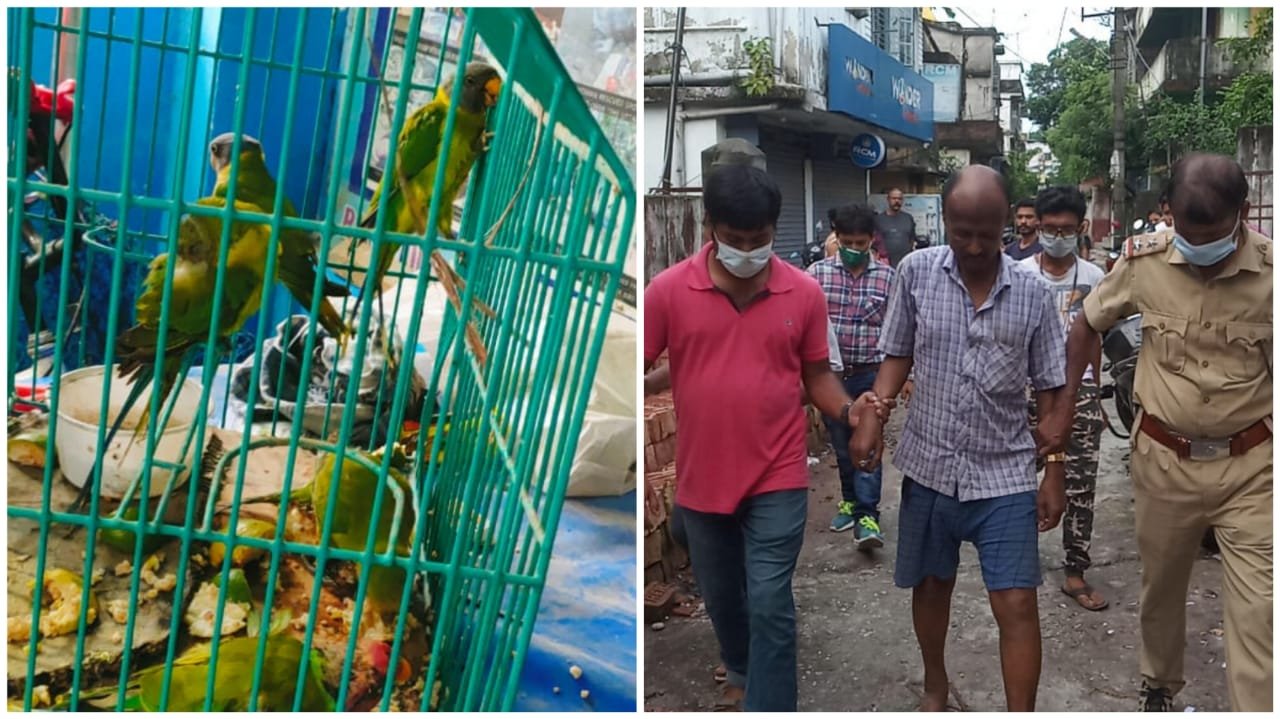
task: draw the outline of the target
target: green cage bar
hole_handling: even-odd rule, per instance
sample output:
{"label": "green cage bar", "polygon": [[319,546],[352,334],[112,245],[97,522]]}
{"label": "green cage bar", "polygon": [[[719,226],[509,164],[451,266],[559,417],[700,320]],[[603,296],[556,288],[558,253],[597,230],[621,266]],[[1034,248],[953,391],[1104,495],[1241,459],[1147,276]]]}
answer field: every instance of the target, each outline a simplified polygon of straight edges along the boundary
{"label": "green cage bar", "polygon": [[[575,449],[636,217],[633,183],[529,9],[381,10],[10,8],[9,17],[10,348],[7,371],[10,419],[34,410],[49,413],[44,463],[19,502],[10,486],[9,523],[36,537],[27,640],[10,643],[10,707],[79,709],[316,710],[316,684],[337,710],[375,699],[378,710],[510,710],[538,610]],[[198,345],[164,348],[174,330],[176,260],[164,265],[155,363],[179,365],[176,390],[169,399],[154,391],[140,406],[147,418],[141,465],[121,498],[107,497],[108,436],[120,332],[130,326],[140,278],[156,255],[177,256],[185,217],[218,222],[209,320]],[[421,233],[397,232],[391,211],[378,211],[371,227],[356,226],[376,177],[396,180],[400,131],[459,68],[481,58],[497,70],[502,84],[484,126],[493,135],[454,206],[432,190]],[[87,514],[65,510],[67,486],[55,453],[71,368],[106,367],[98,393]],[[245,136],[259,137],[274,184],[270,206],[196,203],[212,192],[206,149],[214,136],[232,132],[226,196],[242,201]],[[229,263],[248,226],[263,239],[266,281],[254,319],[232,334],[222,322],[234,310]],[[332,458],[326,506],[279,502],[269,518],[242,511],[255,495],[249,459],[270,456],[284,496],[313,480],[303,470]],[[296,307],[277,285],[283,236],[312,233],[319,265],[308,307]],[[341,488],[361,471],[374,476],[369,518],[391,517],[388,532],[371,520],[360,547],[337,546]],[[302,346],[296,380],[265,362],[281,328],[305,315],[304,330],[277,341]],[[43,113],[33,82],[52,87],[68,77],[77,81],[72,114]],[[315,319],[328,301],[352,327],[351,341],[334,356]],[[377,251],[392,241],[402,261],[378,293],[360,291]],[[376,578],[393,567],[404,572],[390,612],[365,611]],[[190,633],[185,609],[213,584],[209,641]],[[457,81],[450,88],[440,146],[449,153],[466,89]],[[50,602],[75,608],[74,631],[42,637]],[[106,557],[119,558],[109,601],[89,617]],[[118,666],[99,657],[103,631],[119,634]],[[313,383],[318,366],[348,360],[352,369]],[[171,601],[170,613],[158,624],[142,608]],[[333,276],[345,280],[349,296],[324,297]],[[402,454],[379,450],[383,440],[408,436]],[[447,173],[442,157],[427,187],[443,188]],[[231,422],[232,397],[243,390],[245,414]],[[79,575],[79,585],[50,583],[62,570]],[[386,648],[385,663],[371,659],[366,639]],[[436,217],[454,217],[452,238],[440,234]],[[439,327],[426,326],[427,307],[443,310]],[[377,364],[373,389],[363,383],[368,363]],[[71,660],[54,672],[53,647]],[[251,573],[251,600],[235,589]],[[266,533],[241,531],[252,521],[270,526]],[[126,598],[127,616],[106,619]],[[243,567],[236,552],[261,556]],[[247,685],[231,700],[227,683]],[[17,650],[26,673],[14,676]],[[296,217],[284,207],[301,198]],[[309,588],[289,583],[311,575]]]}

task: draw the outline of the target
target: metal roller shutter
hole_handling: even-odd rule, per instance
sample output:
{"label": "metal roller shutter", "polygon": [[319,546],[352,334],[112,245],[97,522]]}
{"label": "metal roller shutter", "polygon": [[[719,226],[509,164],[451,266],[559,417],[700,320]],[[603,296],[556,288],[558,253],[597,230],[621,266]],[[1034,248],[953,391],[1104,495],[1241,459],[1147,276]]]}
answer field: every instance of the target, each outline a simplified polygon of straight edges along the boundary
{"label": "metal roller shutter", "polygon": [[803,169],[804,145],[777,131],[766,133],[762,127],[760,146],[766,157],[768,172],[779,185],[782,195],[782,207],[777,229],[775,252],[779,257],[797,266],[801,265],[803,248],[812,230],[806,228],[804,200],[804,174]]}
{"label": "metal roller shutter", "polygon": [[852,203],[866,204],[866,171],[853,165],[846,157],[813,159],[814,206],[814,216],[826,226],[828,209]]}

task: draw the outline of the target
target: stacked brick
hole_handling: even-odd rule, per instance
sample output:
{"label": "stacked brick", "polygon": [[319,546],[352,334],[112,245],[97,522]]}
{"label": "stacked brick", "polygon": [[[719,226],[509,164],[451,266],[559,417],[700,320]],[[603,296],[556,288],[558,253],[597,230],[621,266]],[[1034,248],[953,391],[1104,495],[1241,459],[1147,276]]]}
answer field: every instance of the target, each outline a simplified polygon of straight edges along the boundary
{"label": "stacked brick", "polygon": [[644,555],[645,563],[645,582],[668,582],[674,579],[675,570],[686,563],[683,553],[670,536],[670,517],[674,502],[676,483],[675,458],[676,420],[670,392],[646,398],[644,434],[645,438],[645,483],[646,487]]}
{"label": "stacked brick", "polygon": [[[670,527],[670,518],[674,503],[677,478],[675,464],[677,423],[670,391],[646,398],[644,433],[645,519],[644,554],[645,584],[674,581],[676,571],[688,565],[687,555],[672,539]],[[665,363],[665,358],[660,358],[657,367]]]}
{"label": "stacked brick", "polygon": [[806,441],[808,453],[813,456],[820,456],[826,453],[829,446],[829,436],[821,413],[811,404],[806,406],[806,413],[808,421],[808,429]]}
{"label": "stacked brick", "polygon": [[645,435],[644,464],[646,472],[667,467],[674,462],[676,447],[676,421],[670,392],[646,398],[645,409]]}

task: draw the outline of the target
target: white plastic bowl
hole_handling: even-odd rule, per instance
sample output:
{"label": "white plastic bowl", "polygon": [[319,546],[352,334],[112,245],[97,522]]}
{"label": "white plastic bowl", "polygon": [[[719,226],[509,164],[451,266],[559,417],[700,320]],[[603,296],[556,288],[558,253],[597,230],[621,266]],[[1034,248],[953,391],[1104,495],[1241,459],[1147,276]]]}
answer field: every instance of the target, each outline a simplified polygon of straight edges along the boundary
{"label": "white plastic bowl", "polygon": [[[104,367],[100,365],[75,370],[62,376],[60,391],[55,446],[63,475],[73,486],[81,487],[93,471],[104,379]],[[101,497],[121,498],[132,481],[141,474],[146,447],[145,432],[129,446],[140,417],[150,410],[151,387],[150,382],[107,449],[102,465]],[[195,419],[202,387],[196,382],[188,378],[180,386],[179,398],[167,425],[157,439],[155,459],[186,464],[194,458],[197,439],[192,442],[186,457],[180,460],[179,454]],[[114,367],[107,417],[103,422],[109,432],[134,383],[118,376]],[[170,474],[168,469],[153,467],[150,488],[151,497],[162,495]],[[188,472],[179,475],[179,482],[184,481]]]}

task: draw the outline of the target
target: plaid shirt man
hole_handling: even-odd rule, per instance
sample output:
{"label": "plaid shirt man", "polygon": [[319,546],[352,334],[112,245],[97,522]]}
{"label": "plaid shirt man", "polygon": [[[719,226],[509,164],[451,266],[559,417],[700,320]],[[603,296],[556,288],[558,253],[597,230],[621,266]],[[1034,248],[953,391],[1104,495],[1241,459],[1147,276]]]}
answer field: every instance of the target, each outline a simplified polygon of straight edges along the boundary
{"label": "plaid shirt man", "polygon": [[807,272],[817,280],[827,299],[828,315],[836,334],[843,364],[847,367],[854,365],[880,363],[885,355],[878,346],[894,272],[892,268],[872,257],[863,272],[856,277],[844,267],[837,255],[818,262],[808,268]]}
{"label": "plaid shirt man", "polygon": [[919,484],[964,502],[1036,490],[1035,444],[1029,428],[1024,393],[1028,376],[1037,392],[1051,390],[1065,385],[1065,348],[1061,323],[1050,292],[1037,276],[1002,253],[999,275],[985,303],[975,311],[948,246],[913,251],[899,266],[878,347],[887,355],[913,357],[914,391],[904,432],[893,459],[896,466]]}

